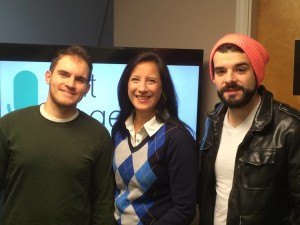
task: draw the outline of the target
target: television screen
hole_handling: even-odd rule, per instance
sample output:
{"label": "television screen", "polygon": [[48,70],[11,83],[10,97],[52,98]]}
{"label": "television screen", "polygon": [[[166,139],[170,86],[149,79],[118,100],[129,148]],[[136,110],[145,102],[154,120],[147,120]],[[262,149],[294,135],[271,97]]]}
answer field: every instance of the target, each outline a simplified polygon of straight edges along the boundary
{"label": "television screen", "polygon": [[[78,105],[78,108],[100,121],[110,132],[118,114],[119,108],[117,96],[117,87],[120,76],[127,63],[135,54],[145,51],[153,51],[162,56],[168,65],[177,94],[179,107],[179,117],[193,129],[195,133],[195,137],[198,137],[199,120],[200,96],[201,75],[203,59],[203,50],[189,49],[127,48],[116,48],[106,49],[94,47],[86,47],[90,54],[93,60],[93,71],[91,79],[91,87],[89,92]],[[45,81],[45,72],[49,69],[51,58],[58,49],[67,46],[44,45],[4,44],[0,44],[0,117],[12,111],[33,105],[41,104],[46,100],[48,92],[48,86]]]}

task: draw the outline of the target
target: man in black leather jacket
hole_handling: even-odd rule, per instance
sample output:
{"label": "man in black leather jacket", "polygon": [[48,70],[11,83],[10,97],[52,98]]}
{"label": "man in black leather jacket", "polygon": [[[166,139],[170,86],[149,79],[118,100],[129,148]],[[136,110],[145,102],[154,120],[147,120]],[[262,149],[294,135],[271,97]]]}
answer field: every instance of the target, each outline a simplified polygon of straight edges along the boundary
{"label": "man in black leather jacket", "polygon": [[210,72],[211,78],[216,86],[221,102],[207,116],[205,133],[200,144],[200,194],[199,199],[200,225],[293,225],[300,224],[300,112],[288,105],[275,100],[271,92],[267,91],[265,87],[260,84],[264,76],[264,68],[269,59],[269,55],[264,47],[253,39],[241,34],[228,34],[221,38],[213,48],[210,58]]}

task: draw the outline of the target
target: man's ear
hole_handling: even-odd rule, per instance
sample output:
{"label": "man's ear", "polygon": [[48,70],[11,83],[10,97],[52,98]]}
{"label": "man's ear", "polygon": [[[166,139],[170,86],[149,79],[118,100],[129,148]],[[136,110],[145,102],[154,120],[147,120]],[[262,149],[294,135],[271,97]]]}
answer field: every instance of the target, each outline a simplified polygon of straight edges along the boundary
{"label": "man's ear", "polygon": [[88,82],[85,92],[86,95],[89,91],[90,89],[90,84]]}
{"label": "man's ear", "polygon": [[50,70],[48,70],[47,72],[46,70],[45,76],[45,80],[47,84],[49,84],[51,79],[52,74]]}

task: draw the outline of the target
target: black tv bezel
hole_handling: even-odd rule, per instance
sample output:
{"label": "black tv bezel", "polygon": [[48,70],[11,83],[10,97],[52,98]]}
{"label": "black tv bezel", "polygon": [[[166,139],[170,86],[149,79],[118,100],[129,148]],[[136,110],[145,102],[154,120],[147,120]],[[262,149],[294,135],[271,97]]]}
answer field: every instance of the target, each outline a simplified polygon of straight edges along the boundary
{"label": "black tv bezel", "polygon": [[[201,97],[201,92],[203,65],[203,56],[204,52],[203,49],[187,49],[165,48],[151,48],[129,47],[121,47],[107,48],[87,46],[82,46],[87,49],[94,63],[102,63],[125,64],[136,54],[147,51],[152,51],[158,53],[163,58],[167,65],[188,65],[192,66],[195,65],[199,66],[198,101],[197,105],[196,138],[197,144],[199,140]],[[59,49],[67,47],[67,45],[52,45],[30,44],[1,43],[0,43],[0,61],[26,61],[47,62],[51,62],[53,56],[56,52]]]}

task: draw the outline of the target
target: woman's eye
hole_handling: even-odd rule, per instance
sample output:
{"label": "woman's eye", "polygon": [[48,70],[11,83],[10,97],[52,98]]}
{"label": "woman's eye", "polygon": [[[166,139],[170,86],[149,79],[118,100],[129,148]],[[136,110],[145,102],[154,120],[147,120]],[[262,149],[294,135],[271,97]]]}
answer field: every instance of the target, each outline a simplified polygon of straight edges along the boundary
{"label": "woman's eye", "polygon": [[148,82],[146,83],[153,84],[157,83],[157,81],[153,79],[151,79],[146,81]]}
{"label": "woman's eye", "polygon": [[135,83],[139,82],[139,79],[137,78],[131,78],[130,81]]}

